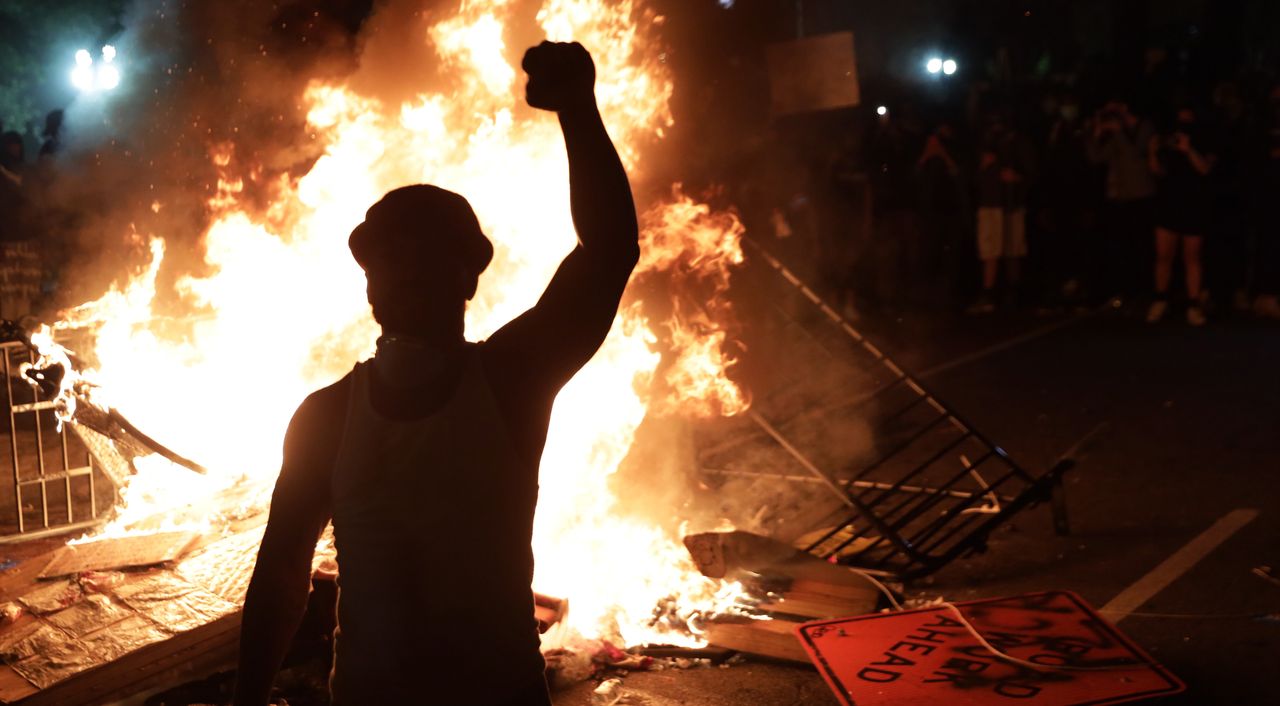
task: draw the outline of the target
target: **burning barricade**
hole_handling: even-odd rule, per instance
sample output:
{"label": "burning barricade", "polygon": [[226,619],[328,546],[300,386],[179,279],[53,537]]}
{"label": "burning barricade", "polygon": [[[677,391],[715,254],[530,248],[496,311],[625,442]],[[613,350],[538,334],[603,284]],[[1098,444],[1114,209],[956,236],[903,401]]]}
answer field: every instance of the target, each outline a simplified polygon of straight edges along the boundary
{"label": "burning barricade", "polygon": [[[467,315],[470,335],[484,337],[532,303],[573,242],[560,137],[552,122],[524,110],[504,32],[519,22],[553,40],[576,39],[590,47],[600,69],[600,107],[629,171],[651,197],[642,209],[644,252],[634,286],[601,352],[559,396],[545,453],[535,540],[537,590],[570,599],[572,610],[540,605],[545,621],[559,620],[558,641],[605,639],[618,646],[671,642],[701,645],[688,620],[737,605],[733,591],[697,572],[680,541],[680,516],[648,517],[625,506],[610,481],[648,414],[711,416],[743,410],[745,397],[728,376],[726,314],[721,299],[731,269],[741,262],[740,223],[646,174],[644,155],[670,126],[671,79],[647,30],[662,20],[639,3],[553,0],[529,18],[506,3],[464,3],[454,16],[416,15],[416,36],[439,60],[401,86],[381,94],[363,75],[344,81],[313,81],[304,94],[307,131],[320,147],[318,157],[298,173],[265,183],[261,164],[231,141],[209,143],[209,160],[219,177],[199,249],[204,263],[195,274],[166,273],[181,237],[131,235],[145,265],[101,298],[65,312],[60,321],[30,337],[38,359],[19,373],[89,449],[120,497],[111,518],[92,535],[73,541],[41,571],[48,582],[16,596],[22,613],[2,637],[7,662],[28,698],[114,693],[110,675],[193,639],[204,645],[188,663],[225,659],[279,458],[279,444],[289,415],[303,395],[342,374],[373,347],[373,331],[359,270],[346,253],[346,236],[374,197],[404,183],[428,181],[468,194],[497,250]],[[164,568],[114,575],[119,568],[157,564]],[[446,86],[426,79],[437,69],[447,74]],[[86,620],[61,625],[70,610]],[[77,332],[84,342],[59,344]]]}
{"label": "burning barricade", "polygon": [[[10,624],[0,632],[0,702],[54,703],[100,700],[225,667],[234,652],[239,616],[290,414],[304,395],[340,377],[373,348],[374,332],[360,271],[347,253],[346,238],[369,204],[392,187],[426,180],[468,194],[496,252],[467,313],[468,335],[483,338],[532,304],[573,242],[561,138],[553,124],[522,109],[506,31],[524,18],[509,2],[465,2],[448,18],[416,14],[412,28],[438,61],[392,87],[357,72],[349,81],[312,81],[300,98],[319,155],[298,173],[270,179],[258,158],[231,141],[208,144],[208,159],[219,176],[198,250],[202,268],[183,274],[163,234],[132,238],[146,264],[99,299],[64,312],[62,320],[28,337],[38,358],[19,373],[81,438],[120,495],[113,517],[93,534],[70,543],[14,584]],[[643,187],[641,261],[604,346],[557,398],[544,454],[534,535],[536,615],[545,628],[543,645],[554,659],[573,652],[614,668],[643,668],[652,664],[630,650],[652,644],[699,650],[708,644],[795,658],[791,620],[871,611],[884,591],[872,580],[795,550],[803,533],[825,518],[840,548],[821,555],[845,559],[845,547],[891,555],[905,525],[862,502],[854,491],[904,492],[929,505],[917,513],[932,534],[945,530],[947,519],[987,520],[963,509],[1009,492],[981,476],[990,454],[964,449],[973,463],[916,449],[929,464],[946,457],[946,468],[880,477],[890,463],[831,477],[786,438],[789,429],[748,412],[748,396],[733,377],[735,326],[727,302],[730,276],[744,266],[743,225],[733,213],[714,209],[647,171],[644,157],[671,125],[672,80],[647,29],[662,21],[638,2],[594,0],[546,0],[528,28],[555,40],[576,39],[591,49],[600,67],[599,103],[628,170]],[[831,507],[810,508],[804,492],[785,523],[781,490],[747,493],[732,524],[783,539],[699,533],[722,525],[720,507],[697,513],[618,474],[626,459],[643,450],[647,463],[728,496],[736,473],[759,473],[761,468],[715,467],[673,433],[637,447],[643,424],[667,418],[683,426],[734,418],[722,441],[758,462],[798,463],[845,514],[830,519]],[[902,402],[954,418],[872,346],[878,369],[829,386],[809,365],[781,371],[809,376],[786,391],[875,390],[874,382],[915,396]],[[877,444],[843,444],[841,462],[868,461]],[[332,575],[332,539],[327,535],[316,549],[315,569]],[[925,484],[929,474],[946,472],[978,488]],[[777,441],[788,454],[754,454],[760,438]],[[777,348],[794,344],[780,326],[764,330]],[[838,334],[862,346],[861,335],[836,318]],[[824,315],[835,316],[810,289],[799,284]],[[788,486],[795,478],[776,471],[766,482]],[[926,437],[894,427],[891,433],[912,441]],[[447,86],[424,89],[438,70]],[[974,548],[947,543],[942,554]],[[76,332],[84,343],[58,343]],[[798,508],[820,515],[800,521]]]}

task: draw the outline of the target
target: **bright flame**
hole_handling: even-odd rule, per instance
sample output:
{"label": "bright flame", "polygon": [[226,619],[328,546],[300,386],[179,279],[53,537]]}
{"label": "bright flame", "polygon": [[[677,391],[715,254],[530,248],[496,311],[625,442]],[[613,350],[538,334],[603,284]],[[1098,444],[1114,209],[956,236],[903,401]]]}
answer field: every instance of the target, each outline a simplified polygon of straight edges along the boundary
{"label": "bright flame", "polygon": [[[467,313],[468,336],[482,339],[535,302],[560,261],[574,245],[563,141],[553,117],[524,107],[516,77],[519,54],[504,42],[505,29],[516,13],[507,0],[465,0],[458,14],[425,32],[452,84],[450,93],[425,93],[398,105],[338,85],[314,83],[307,91],[308,123],[326,148],[307,174],[272,185],[275,201],[263,214],[250,214],[237,201],[254,169],[238,164],[233,144],[210,146],[220,181],[209,205],[219,216],[204,236],[204,258],[212,275],[182,277],[175,287],[192,312],[185,320],[158,319],[153,308],[164,241],[150,240],[151,264],[126,284],[68,313],[61,328],[92,326],[96,332],[95,400],[118,408],[142,430],[211,469],[202,480],[152,457],[129,485],[127,510],[109,531],[129,531],[129,524],[160,507],[188,504],[189,492],[206,498],[234,485],[255,490],[238,494],[265,503],[280,460],[280,441],[292,411],[307,393],[345,374],[355,361],[371,352],[376,330],[365,301],[364,278],[345,247],[348,234],[382,193],[407,183],[430,182],[468,196],[496,248],[495,256]],[[677,191],[670,201],[647,207],[643,224],[644,255],[636,277],[667,277],[673,290],[698,292],[699,305],[681,303],[672,319],[649,326],[639,301],[623,308],[600,352],[558,396],[543,460],[534,542],[537,590],[571,599],[570,626],[585,637],[610,636],[629,644],[654,641],[697,643],[682,623],[693,615],[732,607],[740,589],[698,575],[679,541],[679,529],[634,519],[609,483],[647,413],[734,414],[747,405],[741,392],[726,376],[724,305],[715,299],[727,288],[730,269],[741,262],[741,225],[733,215],[716,212]],[[643,173],[642,154],[670,124],[671,80],[640,28],[660,21],[629,0],[546,0],[536,18],[548,38],[579,40],[593,52],[600,78],[597,93],[605,121],[633,178]]]}

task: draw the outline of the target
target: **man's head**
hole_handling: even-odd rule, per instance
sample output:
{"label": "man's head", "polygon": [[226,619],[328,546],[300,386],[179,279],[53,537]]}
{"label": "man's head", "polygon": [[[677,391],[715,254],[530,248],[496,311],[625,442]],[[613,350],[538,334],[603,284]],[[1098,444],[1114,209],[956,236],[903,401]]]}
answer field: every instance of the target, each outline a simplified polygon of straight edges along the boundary
{"label": "man's head", "polygon": [[422,336],[460,335],[465,303],[474,295],[479,276],[492,259],[493,247],[481,230],[477,217],[466,199],[455,193],[429,185],[415,185],[392,190],[367,211],[365,221],[353,230],[348,243],[353,255],[366,273],[368,297],[375,317],[385,331]]}

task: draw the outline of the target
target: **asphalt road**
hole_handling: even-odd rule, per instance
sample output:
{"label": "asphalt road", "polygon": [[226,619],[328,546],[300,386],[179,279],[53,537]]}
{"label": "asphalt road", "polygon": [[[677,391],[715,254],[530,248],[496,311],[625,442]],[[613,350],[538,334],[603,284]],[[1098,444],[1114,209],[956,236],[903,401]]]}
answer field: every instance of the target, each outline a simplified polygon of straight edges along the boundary
{"label": "asphalt road", "polygon": [[[1028,468],[1042,469],[1101,423],[1105,429],[1088,444],[1066,483],[1072,534],[1054,535],[1047,507],[1030,510],[993,536],[987,553],[957,562],[910,588],[913,595],[961,600],[1057,589],[1073,590],[1094,606],[1123,609],[1107,616],[1189,686],[1185,694],[1161,700],[1161,704],[1280,704],[1280,622],[1280,612],[1280,587],[1251,573],[1258,566],[1280,566],[1280,336],[1280,324],[1247,320],[1214,323],[1196,330],[1175,321],[1148,327],[1132,313],[1107,310],[1083,316],[1037,317],[1031,314],[999,314],[988,318],[914,317],[862,323],[893,357],[921,375],[934,392]],[[628,675],[625,685],[638,704],[835,704],[815,670],[757,662],[732,668]],[[590,704],[589,683],[556,695],[557,706]]]}
{"label": "asphalt road", "polygon": [[1280,325],[1249,321],[1223,322],[1197,330],[1175,323],[1150,326],[1111,312],[1087,318],[929,378],[934,390],[1029,467],[1043,467],[1100,422],[1107,425],[1069,477],[1067,489],[1073,534],[1057,538],[1048,531],[1046,512],[1032,512],[994,540],[987,555],[943,569],[929,588],[949,597],[987,596],[1056,588],[1073,590],[1101,608],[1223,519],[1241,520],[1239,529],[1229,536],[1221,526],[1202,541],[1222,540],[1200,560],[1162,569],[1148,581],[1158,590],[1119,622],[1121,628],[1188,684],[1186,695],[1165,700],[1172,704],[1280,704],[1280,620],[1245,616],[1280,613],[1280,588],[1251,573],[1255,566],[1280,566],[1280,434]]}

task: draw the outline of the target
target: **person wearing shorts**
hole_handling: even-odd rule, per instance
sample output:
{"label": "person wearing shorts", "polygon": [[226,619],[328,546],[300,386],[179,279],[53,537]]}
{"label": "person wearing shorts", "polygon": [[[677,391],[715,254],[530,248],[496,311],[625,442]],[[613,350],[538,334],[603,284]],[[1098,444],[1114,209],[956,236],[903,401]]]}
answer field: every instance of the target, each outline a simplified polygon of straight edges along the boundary
{"label": "person wearing shorts", "polygon": [[978,202],[976,230],[978,255],[982,273],[982,291],[978,299],[967,311],[972,314],[991,313],[995,308],[995,294],[1002,263],[1011,293],[1020,280],[1022,260],[1027,256],[1026,219],[1025,198],[1020,198],[1026,171],[1018,162],[1010,149],[1011,137],[1005,137],[998,124],[981,151],[977,179]]}
{"label": "person wearing shorts", "polygon": [[1147,315],[1147,322],[1155,323],[1163,319],[1168,307],[1168,291],[1171,283],[1175,258],[1181,248],[1188,302],[1186,317],[1189,324],[1199,327],[1207,321],[1200,304],[1203,275],[1201,256],[1204,237],[1209,228],[1211,217],[1211,193],[1208,178],[1214,158],[1203,146],[1193,109],[1184,107],[1177,111],[1175,124],[1168,132],[1152,139],[1150,154],[1152,172],[1157,175],[1154,281],[1155,296]]}
{"label": "person wearing shorts", "polygon": [[984,263],[994,261],[998,263],[1002,258],[1021,259],[1027,256],[1026,224],[1025,209],[1007,209],[1000,207],[979,207],[978,212],[977,232],[979,257]]}

